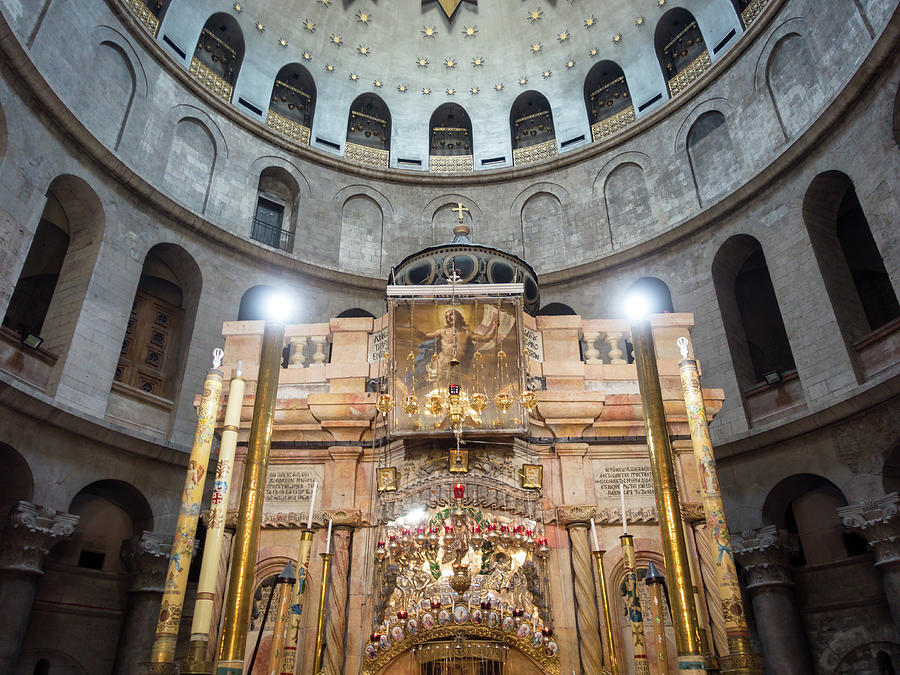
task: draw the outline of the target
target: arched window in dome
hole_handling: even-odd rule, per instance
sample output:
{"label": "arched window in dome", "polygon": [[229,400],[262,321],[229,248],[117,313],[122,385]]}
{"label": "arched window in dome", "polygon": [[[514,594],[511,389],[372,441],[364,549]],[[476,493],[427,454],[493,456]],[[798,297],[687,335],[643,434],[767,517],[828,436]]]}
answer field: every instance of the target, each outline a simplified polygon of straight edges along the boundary
{"label": "arched window in dome", "polygon": [[244,54],[244,40],[241,30],[234,18],[224,13],[215,13],[207,20],[200,34],[190,68],[191,72],[197,80],[218,97],[230,103],[234,85],[237,79]]}
{"label": "arched window in dome", "polygon": [[623,70],[616,62],[605,60],[593,65],[584,82],[584,98],[592,133],[592,140],[596,141],[620,130],[635,120],[635,111]]}
{"label": "arched window in dome", "polygon": [[309,144],[316,101],[316,88],[312,77],[305,67],[297,63],[292,63],[281,68],[276,77],[272,92],[267,119],[267,125],[279,133],[299,143]]}
{"label": "arched window in dome", "polygon": [[299,186],[293,176],[282,167],[268,167],[261,172],[257,189],[257,199],[251,232],[251,238],[270,246],[292,253],[294,245],[294,238],[298,209]]}
{"label": "arched window in dome", "polygon": [[[184,368],[200,291],[201,278],[199,268],[193,258],[176,244],[157,244],[147,253],[127,323],[118,363],[114,375],[113,389],[115,393],[142,400],[144,394],[171,400],[175,399]],[[167,432],[170,421],[167,415],[142,424]]]}
{"label": "arched window in dome", "polygon": [[648,314],[674,313],[674,308],[669,287],[661,280],[654,277],[643,277],[632,284],[626,294],[626,297],[633,293],[640,294],[646,302]]}
{"label": "arched window in dome", "polygon": [[742,234],[730,237],[717,252],[713,262],[712,275],[737,381],[742,393],[751,423],[802,405],[804,396],[797,374],[793,355],[763,251],[758,241],[751,236]]}
{"label": "arched window in dome", "polygon": [[429,171],[445,173],[466,172],[473,170],[472,130],[470,118],[464,108],[454,103],[447,103],[438,107],[433,113],[430,120],[430,152]]}
{"label": "arched window in dome", "polygon": [[374,94],[368,93],[357,97],[350,107],[345,152],[345,159],[372,166],[386,169],[389,165],[391,119],[388,107],[380,97]]}
{"label": "arched window in dome", "polygon": [[656,27],[654,41],[658,58],[668,85],[670,96],[674,97],[686,88],[711,66],[709,52],[695,18],[689,11],[681,8],[673,8],[663,15]]}
{"label": "arched window in dome", "polygon": [[513,103],[510,114],[510,130],[512,142],[514,165],[525,165],[558,155],[551,108],[545,96],[535,91],[527,91],[520,95]]}
{"label": "arched window in dome", "polygon": [[803,217],[828,295],[844,340],[860,375],[866,371],[879,370],[884,364],[882,347],[875,347],[866,339],[875,332],[886,330],[895,333],[900,327],[900,304],[852,182],[845,174],[835,171],[819,174],[812,182],[803,200]]}

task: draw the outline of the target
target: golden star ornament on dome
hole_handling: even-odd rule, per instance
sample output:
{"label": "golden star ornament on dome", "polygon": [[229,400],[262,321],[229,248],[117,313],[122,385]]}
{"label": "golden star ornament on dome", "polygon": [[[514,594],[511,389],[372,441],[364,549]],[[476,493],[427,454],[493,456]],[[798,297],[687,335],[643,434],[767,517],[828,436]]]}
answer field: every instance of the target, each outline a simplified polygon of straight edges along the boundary
{"label": "golden star ornament on dome", "polygon": [[485,58],[481,56],[477,56],[472,58],[472,66],[475,67],[480,67],[484,66],[485,62]]}
{"label": "golden star ornament on dome", "polygon": [[383,81],[379,79],[377,79],[373,81],[373,85],[377,88],[382,88],[383,86]]}
{"label": "golden star ornament on dome", "polygon": [[285,38],[281,37],[278,42],[281,47],[285,48],[289,45],[288,44]]}
{"label": "golden star ornament on dome", "polygon": [[406,93],[408,89],[408,88],[405,84],[401,84],[397,86],[397,91],[401,93]]}
{"label": "golden star ornament on dome", "polygon": [[234,4],[233,2],[233,8],[238,14],[243,13],[243,5],[240,3],[235,2]]}
{"label": "golden star ornament on dome", "polygon": [[560,42],[564,42],[570,39],[571,37],[571,33],[566,29],[558,34],[556,39]]}
{"label": "golden star ornament on dome", "polygon": [[640,26],[645,22],[645,17],[643,16],[637,16],[635,20],[635,25],[639,27]]}
{"label": "golden star ornament on dome", "polygon": [[454,68],[457,64],[457,60],[453,58],[449,57],[448,57],[444,59],[443,63],[446,68],[450,69]]}
{"label": "golden star ornament on dome", "polygon": [[544,79],[548,79],[552,76],[552,72],[548,70],[544,71],[543,70],[542,76]]}
{"label": "golden star ornament on dome", "polygon": [[451,96],[455,95],[456,91],[455,88],[447,88],[446,90],[446,94],[449,96]]}
{"label": "golden star ornament on dome", "polygon": [[479,94],[480,90],[478,86],[474,86],[470,88],[470,94],[475,95]]}
{"label": "golden star ornament on dome", "polygon": [[504,89],[504,85],[502,83],[498,83],[494,85],[494,90],[498,92],[502,91]]}
{"label": "golden star ornament on dome", "polygon": [[427,87],[424,87],[422,90],[422,94],[425,95],[430,95],[431,93],[431,88]]}
{"label": "golden star ornament on dome", "polygon": [[325,70],[330,73],[334,73],[336,69],[334,65],[332,64],[326,64],[325,66]]}
{"label": "golden star ornament on dome", "polygon": [[589,51],[589,56],[594,57],[598,55],[599,53],[599,49],[595,47],[590,50]]}
{"label": "golden star ornament on dome", "polygon": [[304,19],[303,26],[304,29],[312,33],[314,33],[317,29],[317,25],[313,22],[307,18],[308,19]]}
{"label": "golden star ornament on dome", "polygon": [[525,86],[526,85],[528,81],[527,77],[520,77],[518,80],[518,84],[521,86]]}
{"label": "golden star ornament on dome", "polygon": [[358,22],[368,26],[372,19],[372,15],[368,13],[361,10],[358,10],[355,15]]}
{"label": "golden star ornament on dome", "polygon": [[478,32],[477,26],[464,26],[462,33],[465,38],[476,37]]}
{"label": "golden star ornament on dome", "polygon": [[360,45],[357,47],[357,51],[360,55],[367,56],[371,55],[372,51],[370,47],[366,45]]}
{"label": "golden star ornament on dome", "polygon": [[537,21],[542,19],[543,11],[539,5],[535,10],[529,10],[528,14],[526,18],[530,23],[534,23]]}
{"label": "golden star ornament on dome", "polygon": [[574,58],[570,59],[566,62],[566,67],[567,69],[571,69],[575,67],[576,63],[575,59]]}
{"label": "golden star ornament on dome", "polygon": [[427,68],[429,64],[429,62],[428,57],[418,57],[416,60],[416,64],[418,68]]}
{"label": "golden star ornament on dome", "polygon": [[597,18],[593,15],[592,15],[584,19],[584,26],[589,29],[593,27],[597,22]]}
{"label": "golden star ornament on dome", "polygon": [[544,46],[540,43],[535,43],[531,45],[530,50],[533,54],[536,54],[542,51],[543,47]]}
{"label": "golden star ornament on dome", "polygon": [[433,39],[437,37],[438,32],[435,26],[423,26],[421,32],[424,38],[429,38]]}
{"label": "golden star ornament on dome", "polygon": [[333,33],[329,36],[330,43],[338,47],[340,47],[343,43],[343,37],[337,34]]}
{"label": "golden star ornament on dome", "polygon": [[355,82],[359,80],[359,78],[358,74],[354,73],[350,73],[349,72],[348,77],[350,80]]}
{"label": "golden star ornament on dome", "polygon": [[301,54],[302,58],[307,61],[311,61],[312,57],[310,52],[304,50]]}
{"label": "golden star ornament on dome", "polygon": [[612,41],[615,43],[619,43],[622,39],[622,35],[621,33],[617,33],[612,36]]}
{"label": "golden star ornament on dome", "polygon": [[255,25],[255,26],[259,33],[265,32],[266,28],[265,27],[261,22],[257,21]]}

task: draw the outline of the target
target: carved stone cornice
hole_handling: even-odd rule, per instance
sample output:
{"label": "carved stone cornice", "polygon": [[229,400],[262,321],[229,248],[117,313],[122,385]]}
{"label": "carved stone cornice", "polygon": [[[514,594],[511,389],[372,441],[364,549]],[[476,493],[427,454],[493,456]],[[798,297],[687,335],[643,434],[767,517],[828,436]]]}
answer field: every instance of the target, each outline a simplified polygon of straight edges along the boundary
{"label": "carved stone cornice", "polygon": [[120,555],[126,570],[133,573],[129,592],[163,592],[169,556],[172,548],[172,537],[156,532],[144,531],[141,535],[127,540],[123,543]]}
{"label": "carved stone cornice", "polygon": [[61,512],[24,501],[18,501],[10,511],[5,526],[0,534],[0,569],[31,574],[43,574],[42,568],[46,554],[57,543],[67,539],[73,534],[81,516]]}
{"label": "carved stone cornice", "polygon": [[556,520],[558,524],[562,526],[581,525],[587,525],[591,517],[596,519],[597,509],[596,505],[562,505],[557,507],[556,512]]}
{"label": "carved stone cornice", "polygon": [[[626,508],[627,519],[629,523],[638,524],[652,524],[657,522],[655,507],[649,506],[643,507],[638,507]],[[593,515],[586,516],[588,521],[590,517],[593,517],[597,525],[610,525],[621,524],[622,520],[620,510],[615,508],[603,508],[595,507]],[[547,523],[566,524],[558,520],[560,514],[550,511],[550,518],[546,520]],[[569,508],[562,505],[561,509]]]}
{"label": "carved stone cornice", "polygon": [[789,560],[796,548],[787,533],[779,531],[775,526],[770,525],[753,530],[745,530],[739,535],[732,535],[732,543],[734,555],[743,568],[747,589],[752,591],[759,589],[793,585],[789,567]]}
{"label": "carved stone cornice", "polygon": [[[231,510],[226,513],[225,522],[225,530],[233,534],[237,530],[238,516],[238,512],[235,510]],[[210,528],[210,510],[206,509],[201,512],[200,517],[205,527]]]}
{"label": "carved stone cornice", "polygon": [[861,534],[867,541],[875,553],[875,566],[883,566],[900,562],[900,493],[893,492],[873,500],[869,500],[838,508],[837,512],[845,527]]}
{"label": "carved stone cornice", "polygon": [[687,523],[690,524],[705,522],[705,511],[703,504],[695,503],[687,503],[681,502],[680,507],[682,520]]}
{"label": "carved stone cornice", "polygon": [[[313,529],[327,527],[330,518],[333,522],[334,527],[360,527],[367,524],[360,510],[348,509],[328,509],[314,512],[313,517]],[[308,512],[275,512],[263,514],[262,527],[272,529],[304,529],[308,523]]]}

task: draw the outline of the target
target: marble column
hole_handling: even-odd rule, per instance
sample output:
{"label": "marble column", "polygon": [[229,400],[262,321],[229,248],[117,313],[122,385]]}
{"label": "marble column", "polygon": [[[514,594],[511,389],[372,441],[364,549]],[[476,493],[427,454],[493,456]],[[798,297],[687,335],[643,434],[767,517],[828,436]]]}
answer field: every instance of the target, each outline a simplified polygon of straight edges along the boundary
{"label": "marble column", "polygon": [[569,535],[576,613],[576,622],[582,671],[586,674],[602,673],[602,648],[591,551],[589,539],[589,519],[595,516],[596,508],[592,505],[587,506],[563,506],[558,508],[558,517],[560,524],[566,526]]}
{"label": "marble column", "polygon": [[880,570],[885,594],[894,624],[896,633],[900,634],[900,493],[892,492],[882,497],[838,508],[837,512],[845,527],[859,533],[865,538],[875,554],[875,566]]}
{"label": "marble column", "polygon": [[785,534],[780,532],[773,526],[767,526],[759,529],[746,531],[739,535],[732,535],[733,552],[743,569],[747,589],[750,595],[767,673],[775,675],[813,672],[812,661],[799,611],[795,600],[792,581],[788,562],[793,549]]}
{"label": "marble column", "polygon": [[0,536],[0,617],[0,672],[4,675],[14,672],[29,622],[32,608],[47,553],[56,544],[72,536],[80,516],[60,512],[20,500],[12,508]]}
{"label": "marble column", "polygon": [[334,523],[333,548],[334,555],[331,562],[330,585],[326,611],[327,621],[325,636],[325,651],[323,661],[323,670],[328,675],[341,675],[344,671],[345,649],[344,639],[347,623],[346,611],[349,587],[350,559],[350,547],[353,531],[352,525]]}
{"label": "marble column", "polygon": [[169,556],[171,552],[171,534],[167,534],[144,531],[140,536],[131,538],[123,543],[121,556],[125,569],[132,574],[128,591],[127,604],[119,637],[112,675],[130,675],[141,671],[141,663],[146,663],[154,638],[154,625],[158,617]]}

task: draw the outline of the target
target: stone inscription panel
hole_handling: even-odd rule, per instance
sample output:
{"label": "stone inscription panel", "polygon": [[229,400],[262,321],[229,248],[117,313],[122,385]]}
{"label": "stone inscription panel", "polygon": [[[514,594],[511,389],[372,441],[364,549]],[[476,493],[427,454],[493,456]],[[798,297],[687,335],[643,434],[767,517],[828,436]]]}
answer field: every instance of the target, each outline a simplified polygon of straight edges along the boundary
{"label": "stone inscription panel", "polygon": [[625,497],[652,497],[654,493],[651,470],[649,462],[631,461],[627,463],[606,461],[596,463],[594,468],[596,488],[599,498],[618,499],[620,492],[620,484],[624,486]]}
{"label": "stone inscription panel", "polygon": [[307,512],[314,482],[318,480],[319,486],[317,494],[317,509],[321,509],[321,500],[324,471],[324,465],[278,465],[269,467],[265,492],[264,513],[283,512]]}

